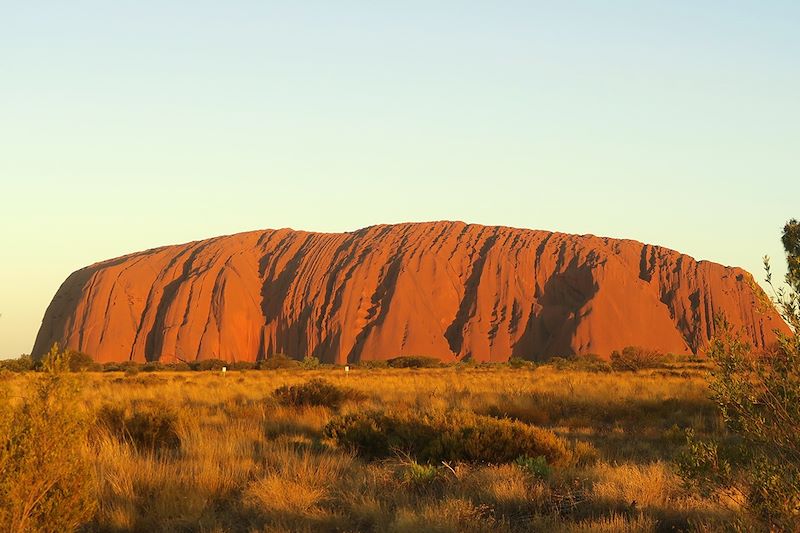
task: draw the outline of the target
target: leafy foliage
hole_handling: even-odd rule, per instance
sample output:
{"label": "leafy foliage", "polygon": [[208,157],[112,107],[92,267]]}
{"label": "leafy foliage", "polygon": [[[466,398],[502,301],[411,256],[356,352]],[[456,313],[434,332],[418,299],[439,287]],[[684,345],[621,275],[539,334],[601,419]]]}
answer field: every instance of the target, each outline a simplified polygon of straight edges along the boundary
{"label": "leafy foliage", "polygon": [[[792,219],[784,228],[783,239],[789,269],[786,279],[788,289],[776,290],[776,305],[792,330],[792,334],[779,336],[777,347],[765,354],[757,357],[750,346],[740,338],[723,316],[718,319],[716,336],[711,344],[707,355],[719,365],[711,383],[712,395],[723,415],[727,426],[736,438],[731,442],[699,442],[690,435],[690,449],[680,464],[685,478],[708,493],[723,487],[726,491],[740,494],[752,516],[771,529],[794,530],[800,521],[800,339],[798,335],[800,318],[800,224]],[[773,283],[767,258],[767,282]]]}
{"label": "leafy foliage", "polygon": [[79,390],[73,377],[64,375],[69,368],[69,353],[54,346],[43,361],[44,373],[35,377],[31,387],[17,403],[5,396],[0,404],[0,523],[11,532],[41,531],[46,532],[74,531],[87,522],[94,514],[96,507],[94,496],[95,481],[86,443],[89,421],[78,399]]}
{"label": "leafy foliage", "polygon": [[319,368],[321,364],[318,358],[311,356],[306,356],[301,363],[301,367],[306,370],[311,370]]}
{"label": "leafy foliage", "polygon": [[545,457],[543,456],[532,457],[524,455],[517,458],[514,463],[525,472],[538,479],[546,479],[550,477],[552,470]]}

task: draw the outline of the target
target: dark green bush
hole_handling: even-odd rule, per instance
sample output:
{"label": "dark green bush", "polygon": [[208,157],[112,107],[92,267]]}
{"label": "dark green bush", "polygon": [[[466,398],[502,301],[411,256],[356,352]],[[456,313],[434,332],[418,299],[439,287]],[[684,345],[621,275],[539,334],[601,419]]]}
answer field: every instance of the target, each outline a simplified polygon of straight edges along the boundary
{"label": "dark green bush", "polygon": [[139,374],[140,370],[140,369],[139,365],[126,365],[124,368],[124,372],[126,376],[135,376]]}
{"label": "dark green bush", "polygon": [[367,360],[363,361],[360,361],[356,363],[358,367],[366,369],[377,369],[386,368],[388,365],[387,361],[379,360]]}
{"label": "dark green bush", "polygon": [[120,407],[106,405],[100,408],[97,413],[97,422],[99,426],[121,441],[132,443],[138,451],[150,452],[162,450],[172,450],[180,447],[181,441],[177,429],[179,418],[178,413],[165,405],[160,404],[135,408],[131,413]]}
{"label": "dark green bush", "polygon": [[387,362],[388,366],[395,368],[434,368],[441,367],[442,365],[441,361],[436,358],[424,356],[400,356],[388,360]]}
{"label": "dark green bush", "polygon": [[190,365],[184,362],[176,362],[170,363],[165,365],[165,369],[172,371],[190,371],[191,369]]}
{"label": "dark green bush", "polygon": [[530,368],[535,366],[534,362],[518,357],[511,357],[508,362],[508,365],[512,368]]}
{"label": "dark green bush", "polygon": [[633,371],[652,368],[663,368],[667,361],[667,357],[658,351],[639,347],[629,346],[620,351],[614,351],[611,355],[611,365],[612,369],[620,371]]}
{"label": "dark green bush", "polygon": [[136,367],[137,371],[139,370],[140,364],[134,361],[126,360],[127,361],[115,362],[110,362],[102,364],[101,368],[103,372],[112,372],[123,371],[123,372],[132,367]]}
{"label": "dark green bush", "polygon": [[157,361],[150,361],[145,363],[140,367],[141,371],[146,372],[151,372],[162,371],[166,370],[166,366]]}
{"label": "dark green bush", "polygon": [[321,364],[319,359],[315,357],[311,356],[306,356],[301,363],[301,367],[307,370],[311,370],[319,368]]}
{"label": "dark green bush", "polygon": [[0,370],[7,370],[13,372],[24,372],[34,370],[34,361],[30,355],[24,354],[15,359],[0,360]]}
{"label": "dark green bush", "polygon": [[256,363],[247,361],[236,361],[230,363],[227,367],[228,370],[239,370],[237,371],[246,370],[251,370],[256,368]]}
{"label": "dark green bush", "polygon": [[300,366],[300,362],[284,354],[274,354],[267,358],[258,362],[256,367],[260,370],[271,370],[291,368],[296,368]]}
{"label": "dark green bush", "polygon": [[443,461],[466,461],[496,463],[505,463],[513,461],[520,456],[545,457],[549,463],[563,465],[573,461],[573,454],[565,440],[550,431],[520,422],[483,416],[468,412],[429,413],[406,410],[389,412],[354,413],[335,418],[325,427],[325,434],[340,445],[352,447],[361,455],[370,458],[386,457],[395,452],[403,452],[417,460],[432,463]]}
{"label": "dark green bush", "polygon": [[70,350],[66,352],[68,355],[68,364],[70,372],[76,372],[92,370],[95,365],[93,358],[89,355],[82,352]]}
{"label": "dark green bush", "polygon": [[589,372],[612,372],[612,365],[595,354],[588,354],[586,355],[575,355],[564,357],[554,357],[548,362],[555,368],[559,370],[575,370]]}
{"label": "dark green bush", "polygon": [[319,378],[316,378],[302,384],[289,386],[285,385],[275,390],[272,394],[280,404],[292,406],[325,406],[336,410],[344,401],[362,399],[363,395],[359,392],[349,388],[339,387]]}
{"label": "dark green bush", "polygon": [[226,367],[230,364],[223,360],[219,359],[215,359],[206,359],[195,361],[189,363],[191,370],[200,371],[221,371],[222,367]]}
{"label": "dark green bush", "polygon": [[550,477],[552,470],[545,457],[543,456],[532,457],[524,455],[517,458],[514,463],[522,470],[535,478],[542,479],[546,479]]}

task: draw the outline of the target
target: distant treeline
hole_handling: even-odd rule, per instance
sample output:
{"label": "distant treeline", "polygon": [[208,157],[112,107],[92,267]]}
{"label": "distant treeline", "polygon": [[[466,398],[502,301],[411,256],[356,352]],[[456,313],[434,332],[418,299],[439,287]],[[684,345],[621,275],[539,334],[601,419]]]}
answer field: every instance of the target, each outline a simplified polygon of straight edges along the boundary
{"label": "distant treeline", "polygon": [[[366,369],[391,368],[435,368],[472,366],[483,367],[500,365],[515,368],[531,368],[541,364],[553,365],[559,368],[583,370],[593,372],[630,371],[652,368],[662,368],[672,363],[685,362],[702,362],[699,357],[686,355],[664,354],[657,351],[636,347],[627,347],[622,350],[613,352],[609,361],[596,355],[573,355],[551,358],[545,361],[533,361],[512,356],[507,362],[475,362],[469,357],[454,362],[446,363],[434,357],[422,356],[401,356],[381,361],[375,360],[350,363],[350,367]],[[69,369],[74,372],[124,372],[128,374],[143,372],[182,371],[223,371],[295,369],[342,368],[343,365],[322,364],[316,357],[305,357],[301,361],[280,353],[256,362],[242,361],[227,361],[219,359],[206,359],[187,362],[164,363],[157,361],[139,362],[131,361],[100,363],[95,362],[90,355],[76,351],[68,351]],[[23,355],[16,359],[0,360],[0,371],[23,372],[40,370],[41,362],[28,355]]]}

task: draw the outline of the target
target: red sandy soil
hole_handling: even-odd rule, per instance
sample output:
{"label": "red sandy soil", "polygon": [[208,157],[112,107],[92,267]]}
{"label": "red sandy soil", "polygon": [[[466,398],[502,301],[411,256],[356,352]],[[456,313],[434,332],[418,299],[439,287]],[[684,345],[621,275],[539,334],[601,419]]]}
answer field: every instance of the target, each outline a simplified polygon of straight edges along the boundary
{"label": "red sandy soil", "polygon": [[558,355],[595,353],[607,358],[613,350],[633,345],[676,353],[701,352],[714,332],[714,314],[721,312],[758,348],[774,342],[774,329],[787,329],[747,271],[689,257],[672,250],[625,240],[449,222],[379,225],[348,233],[328,234],[283,229],[251,232],[154,249],[91,265],[72,274],[60,287],[45,315],[32,353],[41,355],[55,342],[92,355],[97,361],[191,360],[213,358],[252,361],[278,352],[300,357],[311,355],[328,362],[386,359],[402,355],[428,355],[449,362],[470,355],[477,361],[503,361],[513,356],[537,359]]}

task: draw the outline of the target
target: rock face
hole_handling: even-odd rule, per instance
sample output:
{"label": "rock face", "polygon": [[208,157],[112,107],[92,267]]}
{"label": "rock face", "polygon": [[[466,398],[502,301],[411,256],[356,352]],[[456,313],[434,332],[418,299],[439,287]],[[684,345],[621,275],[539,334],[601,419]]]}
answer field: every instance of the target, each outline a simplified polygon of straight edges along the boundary
{"label": "rock face", "polygon": [[714,331],[714,314],[721,312],[759,348],[774,341],[774,328],[787,329],[772,307],[762,303],[763,294],[746,271],[692,258],[668,249],[625,240],[450,222],[374,226],[348,233],[324,234],[284,229],[250,232],[150,250],[91,265],[72,274],[60,288],[46,312],[32,353],[41,355],[55,342],[89,354],[99,361],[191,360],[213,358],[254,361],[281,352],[295,357],[314,356],[325,362],[385,359],[401,355],[427,355],[450,361],[469,356],[478,361],[505,361],[511,356],[538,359],[556,355],[595,353],[607,357],[611,351],[631,344],[673,353],[700,352]]}

